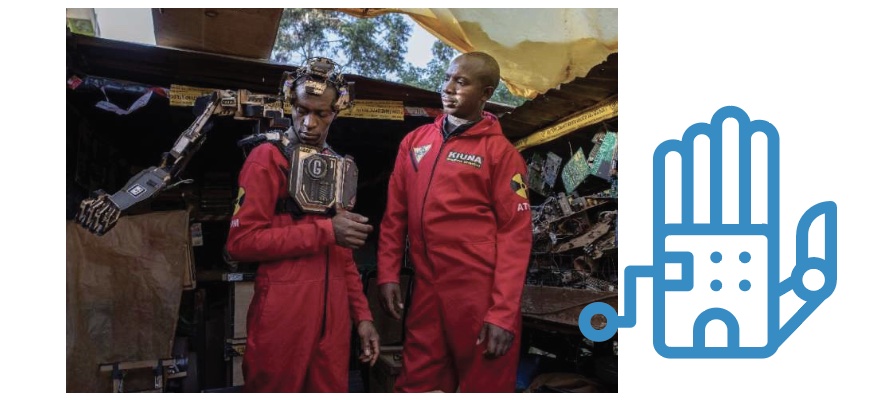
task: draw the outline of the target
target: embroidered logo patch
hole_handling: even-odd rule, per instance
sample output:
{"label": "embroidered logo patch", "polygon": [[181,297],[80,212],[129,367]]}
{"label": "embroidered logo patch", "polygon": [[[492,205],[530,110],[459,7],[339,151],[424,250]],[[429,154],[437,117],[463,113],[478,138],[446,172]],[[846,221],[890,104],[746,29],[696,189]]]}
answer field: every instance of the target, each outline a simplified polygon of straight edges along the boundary
{"label": "embroidered logo patch", "polygon": [[244,200],[245,191],[244,188],[240,187],[238,191],[237,197],[233,214],[235,215],[239,210],[241,205],[243,204]]}
{"label": "embroidered logo patch", "polygon": [[523,198],[527,199],[527,186],[522,177],[520,173],[516,173],[512,178],[510,185],[511,189],[518,195]]}
{"label": "embroidered logo patch", "polygon": [[477,155],[461,153],[456,151],[450,151],[447,156],[446,161],[456,162],[472,166],[476,168],[480,168],[482,163],[482,157]]}
{"label": "embroidered logo patch", "polygon": [[427,144],[427,145],[416,147],[413,149],[415,161],[418,164],[431,148],[431,144]]}

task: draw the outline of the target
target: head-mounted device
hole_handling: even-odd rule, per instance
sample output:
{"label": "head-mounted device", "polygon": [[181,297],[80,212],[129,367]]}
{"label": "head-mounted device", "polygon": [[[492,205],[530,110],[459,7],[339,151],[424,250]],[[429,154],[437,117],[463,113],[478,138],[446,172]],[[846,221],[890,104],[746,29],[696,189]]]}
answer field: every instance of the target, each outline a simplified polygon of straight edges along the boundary
{"label": "head-mounted device", "polygon": [[281,88],[281,95],[284,101],[290,102],[296,90],[302,90],[309,94],[318,96],[323,94],[327,85],[332,85],[338,95],[333,107],[336,112],[352,107],[354,101],[353,82],[346,82],[340,71],[340,66],[332,60],[324,57],[315,57],[306,61],[305,65],[298,68],[294,71],[287,71],[283,73]]}

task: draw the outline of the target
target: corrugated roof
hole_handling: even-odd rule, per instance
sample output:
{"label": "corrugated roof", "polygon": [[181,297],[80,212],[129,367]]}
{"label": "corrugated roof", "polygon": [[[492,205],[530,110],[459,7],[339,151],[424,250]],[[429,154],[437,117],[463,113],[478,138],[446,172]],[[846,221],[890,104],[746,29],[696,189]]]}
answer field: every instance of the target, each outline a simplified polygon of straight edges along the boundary
{"label": "corrugated roof", "polygon": [[617,95],[618,91],[618,73],[617,52],[610,55],[606,61],[592,68],[587,75],[562,85],[557,89],[553,89],[527,102],[501,117],[500,121],[505,135],[512,141],[521,139],[562,119]]}

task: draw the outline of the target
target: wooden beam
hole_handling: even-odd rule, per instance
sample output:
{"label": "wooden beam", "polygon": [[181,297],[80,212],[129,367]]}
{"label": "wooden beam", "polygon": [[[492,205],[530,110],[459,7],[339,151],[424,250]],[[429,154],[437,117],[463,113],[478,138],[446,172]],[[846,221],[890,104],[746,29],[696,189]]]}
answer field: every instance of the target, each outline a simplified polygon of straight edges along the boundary
{"label": "wooden beam", "polygon": [[[154,368],[158,366],[159,360],[146,360],[142,361],[135,361],[112,363],[108,363],[100,364],[100,372],[109,372],[113,371],[116,364],[117,364],[119,370],[126,370],[148,368]],[[174,359],[161,359],[162,366],[167,367],[172,366],[176,363]]]}

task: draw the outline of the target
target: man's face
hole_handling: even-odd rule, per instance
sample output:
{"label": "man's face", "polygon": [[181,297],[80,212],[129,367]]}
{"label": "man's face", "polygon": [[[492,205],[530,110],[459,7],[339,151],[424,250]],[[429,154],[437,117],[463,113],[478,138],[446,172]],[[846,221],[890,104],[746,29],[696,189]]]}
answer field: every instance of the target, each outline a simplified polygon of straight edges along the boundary
{"label": "man's face", "polygon": [[457,57],[448,67],[441,91],[442,103],[446,114],[466,120],[473,120],[478,118],[483,106],[493,92],[494,88],[485,84],[481,78],[481,71],[482,67],[480,61],[465,57]]}
{"label": "man's face", "polygon": [[335,90],[328,86],[322,95],[307,94],[302,85],[299,85],[297,92],[297,98],[292,109],[292,120],[293,128],[301,143],[320,147],[325,143],[330,125],[335,118],[336,114],[332,107],[336,94]]}

